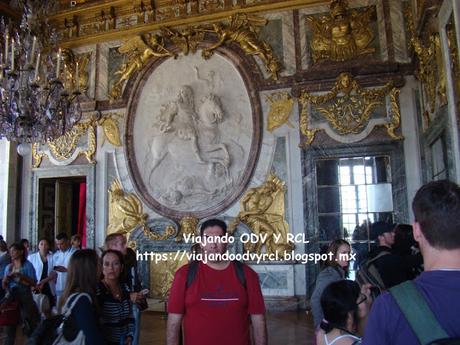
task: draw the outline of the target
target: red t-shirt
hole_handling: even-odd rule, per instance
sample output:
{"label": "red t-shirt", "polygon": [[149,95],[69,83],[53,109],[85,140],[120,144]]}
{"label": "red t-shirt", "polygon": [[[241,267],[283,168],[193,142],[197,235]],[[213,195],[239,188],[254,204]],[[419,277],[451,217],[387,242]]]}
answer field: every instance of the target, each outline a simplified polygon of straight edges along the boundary
{"label": "red t-shirt", "polygon": [[249,345],[249,314],[265,314],[265,308],[257,273],[247,266],[243,264],[246,281],[246,290],[239,280],[233,262],[225,270],[216,270],[200,262],[196,275],[191,285],[186,289],[187,274],[189,265],[182,266],[176,273],[170,292],[168,303],[168,313],[184,314],[183,322],[185,341],[185,345]]}

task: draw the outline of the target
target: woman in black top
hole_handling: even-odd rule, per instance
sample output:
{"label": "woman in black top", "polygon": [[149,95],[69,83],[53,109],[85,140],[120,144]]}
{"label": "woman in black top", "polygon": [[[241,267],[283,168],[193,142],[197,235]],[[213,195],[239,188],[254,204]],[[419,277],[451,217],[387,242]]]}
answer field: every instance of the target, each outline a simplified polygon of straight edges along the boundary
{"label": "woman in black top", "polygon": [[123,271],[123,257],[120,252],[113,250],[106,250],[102,256],[102,266],[103,278],[98,287],[98,299],[102,315],[102,324],[104,331],[105,338],[108,344],[119,345],[131,345],[134,334],[134,316],[129,291],[127,286],[121,282],[121,275]]}

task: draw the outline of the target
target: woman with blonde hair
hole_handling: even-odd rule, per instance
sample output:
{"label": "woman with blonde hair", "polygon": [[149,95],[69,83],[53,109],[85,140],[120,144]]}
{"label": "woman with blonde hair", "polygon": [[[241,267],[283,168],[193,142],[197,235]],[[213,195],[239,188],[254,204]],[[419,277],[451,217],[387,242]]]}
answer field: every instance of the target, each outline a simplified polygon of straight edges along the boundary
{"label": "woman with blonde hair", "polygon": [[333,282],[348,278],[349,264],[348,258],[351,251],[351,247],[349,243],[342,239],[336,239],[330,243],[327,252],[329,254],[328,259],[325,263],[324,267],[318,275],[313,293],[311,297],[311,308],[313,316],[315,329],[318,329],[323,318],[323,313],[320,302],[321,296],[326,287]]}
{"label": "woman with blonde hair", "polygon": [[60,303],[60,309],[64,312],[72,305],[70,316],[73,325],[78,332],[82,331],[85,338],[85,345],[93,345],[106,344],[103,335],[98,325],[98,315],[96,305],[96,291],[101,271],[99,258],[94,250],[90,249],[84,249],[74,252],[69,261],[66,285]]}

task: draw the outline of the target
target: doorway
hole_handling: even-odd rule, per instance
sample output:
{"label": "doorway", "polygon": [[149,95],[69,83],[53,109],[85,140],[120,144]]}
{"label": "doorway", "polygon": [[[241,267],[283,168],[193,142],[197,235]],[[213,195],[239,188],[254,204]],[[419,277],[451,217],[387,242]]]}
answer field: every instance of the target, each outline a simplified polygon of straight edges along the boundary
{"label": "doorway", "polygon": [[69,238],[73,235],[78,234],[82,237],[82,246],[86,247],[86,177],[60,177],[58,178],[39,178],[38,212],[38,239],[46,238],[53,247],[56,235],[61,232],[66,233]]}

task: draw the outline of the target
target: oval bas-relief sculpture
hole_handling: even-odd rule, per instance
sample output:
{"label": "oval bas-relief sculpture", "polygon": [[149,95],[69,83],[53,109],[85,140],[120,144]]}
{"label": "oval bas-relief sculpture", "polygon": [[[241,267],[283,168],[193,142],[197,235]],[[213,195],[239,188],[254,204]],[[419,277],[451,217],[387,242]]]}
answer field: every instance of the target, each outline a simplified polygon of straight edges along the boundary
{"label": "oval bas-relief sculpture", "polygon": [[126,137],[126,152],[130,173],[136,190],[146,204],[162,215],[178,219],[186,215],[203,218],[220,212],[229,206],[241,195],[251,176],[257,159],[260,137],[260,106],[257,100],[251,98],[246,86],[252,84],[245,74],[241,74],[231,61],[222,55],[215,54],[208,60],[203,59],[199,50],[196,54],[167,59],[150,66],[135,87],[134,94],[129,106]]}

